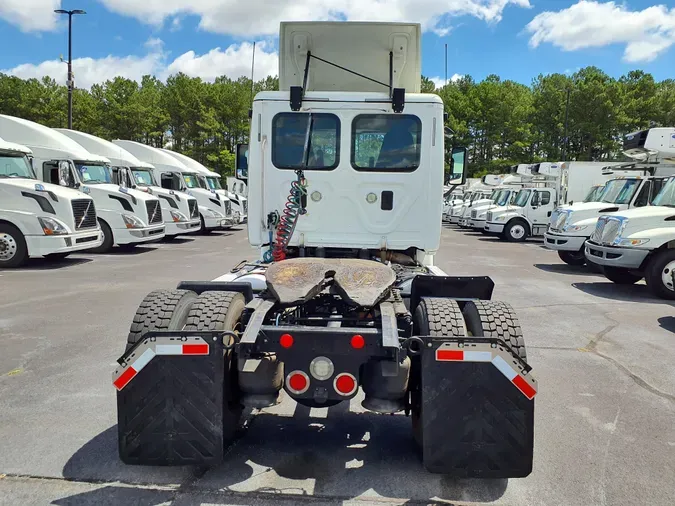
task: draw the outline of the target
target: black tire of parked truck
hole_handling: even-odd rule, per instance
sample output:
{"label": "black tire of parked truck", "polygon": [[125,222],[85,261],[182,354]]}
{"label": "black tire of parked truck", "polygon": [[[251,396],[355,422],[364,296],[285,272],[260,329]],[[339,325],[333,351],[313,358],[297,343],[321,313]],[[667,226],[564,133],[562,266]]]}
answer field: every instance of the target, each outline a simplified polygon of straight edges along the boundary
{"label": "black tire of parked truck", "polygon": [[203,235],[208,235],[211,233],[211,229],[209,229],[206,227],[204,217],[200,215],[200,234]]}
{"label": "black tire of parked truck", "polygon": [[[243,294],[236,292],[207,292],[202,293],[193,305],[189,313],[185,330],[222,330],[231,331],[240,330],[240,319],[246,303]],[[222,435],[224,442],[232,440],[237,432],[242,412],[238,384],[238,375],[236,355],[232,350],[227,350],[225,354],[223,394],[224,392]],[[235,342],[234,338],[228,337],[225,342],[226,347],[233,346]]]}
{"label": "black tire of parked truck", "polygon": [[19,229],[9,224],[0,224],[0,268],[14,268],[19,267],[25,263],[28,258],[28,252],[25,238]]}
{"label": "black tire of parked truck", "polygon": [[603,266],[603,272],[606,278],[616,284],[625,285],[631,285],[636,283],[644,277],[642,275],[634,273],[628,269],[616,267],[607,266]]}
{"label": "black tire of parked truck", "polygon": [[[645,280],[651,293],[658,297],[668,300],[675,300],[675,281],[672,277],[673,273],[668,266],[671,262],[675,261],[675,250],[671,249],[665,249],[657,254],[649,260],[645,270]],[[664,274],[671,282],[670,286],[664,283],[663,278]]]}
{"label": "black tire of parked truck", "polygon": [[509,222],[505,227],[503,233],[503,238],[510,242],[524,242],[528,237],[530,233],[529,230],[529,225],[524,220],[520,219],[514,219]]}
{"label": "black tire of parked truck", "polygon": [[106,253],[110,251],[113,247],[114,243],[114,239],[112,231],[108,224],[99,218],[98,222],[103,234],[103,241],[101,245],[95,248],[87,250],[92,253]]}
{"label": "black tire of parked truck", "polygon": [[558,251],[558,255],[561,260],[567,264],[573,266],[582,266],[586,264],[586,260],[583,248],[582,250],[577,252],[569,251]]}

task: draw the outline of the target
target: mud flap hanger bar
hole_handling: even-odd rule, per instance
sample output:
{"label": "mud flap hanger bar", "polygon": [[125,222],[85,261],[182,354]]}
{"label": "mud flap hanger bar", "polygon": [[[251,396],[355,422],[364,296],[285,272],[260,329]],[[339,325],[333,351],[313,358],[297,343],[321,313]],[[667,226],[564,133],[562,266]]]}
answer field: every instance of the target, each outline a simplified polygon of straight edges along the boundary
{"label": "mud flap hanger bar", "polygon": [[392,104],[392,108],[395,113],[399,113],[403,112],[405,105],[405,88],[394,88],[393,83],[393,51],[389,51],[389,85],[332,62],[311,54],[311,51],[307,51],[302,87],[298,86],[290,86],[290,106],[292,111],[296,112],[301,109],[305,91],[306,91],[309,72],[310,62],[312,58],[362,78],[383,86],[389,89],[390,97]]}
{"label": "mud flap hanger bar", "polygon": [[413,279],[411,287],[410,310],[413,315],[422,297],[439,297],[448,298],[459,301],[476,300],[490,300],[495,286],[493,281],[488,277],[462,277],[440,276],[417,275]]}

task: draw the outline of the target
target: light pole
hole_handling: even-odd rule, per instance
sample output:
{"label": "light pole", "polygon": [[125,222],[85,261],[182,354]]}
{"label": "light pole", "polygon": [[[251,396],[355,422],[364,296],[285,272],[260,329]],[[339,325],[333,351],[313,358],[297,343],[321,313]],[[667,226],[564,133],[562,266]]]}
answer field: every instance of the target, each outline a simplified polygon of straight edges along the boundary
{"label": "light pole", "polygon": [[567,88],[566,92],[567,92],[565,113],[564,134],[563,144],[562,151],[562,161],[568,161],[566,160],[568,145],[568,129],[569,113],[570,99],[571,89]]}
{"label": "light pole", "polygon": [[74,86],[72,67],[72,16],[78,14],[87,14],[84,10],[77,9],[75,10],[66,10],[60,9],[53,12],[60,14],[67,14],[69,19],[68,44],[68,77],[67,81],[68,95],[68,129],[72,129],[73,92]]}

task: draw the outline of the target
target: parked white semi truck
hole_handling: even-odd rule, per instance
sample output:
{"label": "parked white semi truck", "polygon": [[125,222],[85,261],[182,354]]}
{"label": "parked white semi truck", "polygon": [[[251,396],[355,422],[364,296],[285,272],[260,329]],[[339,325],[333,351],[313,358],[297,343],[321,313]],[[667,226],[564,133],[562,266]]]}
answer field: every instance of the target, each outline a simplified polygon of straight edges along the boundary
{"label": "parked white semi truck", "polygon": [[[585,242],[585,254],[588,261],[601,266],[606,278],[619,284],[633,284],[644,278],[650,291],[656,296],[675,301],[675,177],[670,177],[650,206],[623,210],[600,216],[591,237]],[[663,164],[657,170],[665,170],[666,167],[675,168],[675,128],[655,128],[626,136],[623,152],[634,158],[641,158],[647,161],[655,160]]]}
{"label": "parked white semi truck", "polygon": [[100,253],[110,251],[114,245],[128,247],[162,239],[165,233],[160,203],[157,198],[144,192],[122,187],[113,183],[109,159],[91,153],[70,138],[55,130],[30,121],[8,116],[0,115],[0,137],[26,146],[33,151],[33,166],[38,178],[45,182],[79,190],[91,196],[95,204],[95,214],[103,235],[102,244],[90,250]]}
{"label": "parked white semi truck", "polygon": [[[259,248],[260,259],[246,262],[215,281],[185,281],[176,289],[153,291],[140,303],[112,380],[117,392],[119,453],[128,464],[218,466],[223,460],[225,449],[236,433],[243,407],[265,408],[277,404],[282,388],[288,399],[308,407],[328,407],[353,400],[362,388],[364,409],[380,413],[411,414],[411,434],[394,443],[405,449],[417,443],[425,469],[451,477],[500,479],[527,476],[532,471],[534,435],[534,401],[537,391],[517,317],[509,305],[490,300],[494,284],[488,277],[450,277],[433,262],[441,240],[442,189],[446,154],[443,131],[444,106],[439,95],[421,93],[420,24],[322,23],[282,23],[279,46],[280,91],[260,92],[252,105],[249,187],[250,200],[248,234],[250,244]],[[462,175],[466,149],[453,148],[454,174]],[[327,439],[321,458],[332,458]]]}
{"label": "parked white semi truck", "polygon": [[581,202],[556,209],[550,219],[548,230],[545,235],[545,246],[558,252],[559,258],[568,264],[580,266],[586,263],[584,244],[594,231],[599,216],[613,212],[633,208],[648,206],[660,191],[668,176],[675,175],[675,166],[656,166],[643,164],[624,164],[612,167],[606,173],[610,178],[597,202]]}
{"label": "parked white semi truck", "polygon": [[96,218],[95,206],[92,197],[76,190],[42,182],[36,178],[29,158],[33,152],[25,146],[0,140],[0,269],[5,268],[19,267],[30,257],[63,258],[74,252],[100,246],[103,239]]}
{"label": "parked white semi truck", "polygon": [[165,238],[171,240],[179,235],[199,231],[200,223],[197,200],[189,195],[159,186],[154,175],[154,166],[139,160],[123,148],[104,139],[82,132],[65,129],[55,129],[73,140],[92,153],[105,157],[110,160],[114,182],[125,188],[131,188],[146,192],[158,198],[161,205],[161,210],[165,227]]}
{"label": "parked white semi truck", "polygon": [[229,202],[229,208],[231,211],[232,221],[234,225],[244,222],[247,216],[246,212],[247,208],[247,199],[244,197],[240,197],[222,188],[220,181],[221,176],[217,173],[210,170],[202,164],[187,156],[171,150],[163,149],[167,153],[176,158],[186,166],[197,174],[199,183],[201,188],[220,195],[223,202]]}
{"label": "parked white semi truck", "polygon": [[183,192],[197,199],[200,218],[200,232],[205,233],[215,230],[232,226],[233,222],[229,201],[223,201],[220,196],[200,187],[196,173],[170,154],[160,149],[137,142],[126,140],[113,140],[113,143],[123,148],[139,159],[155,167],[154,176],[163,188]]}
{"label": "parked white semi truck", "polygon": [[587,196],[591,187],[604,181],[603,168],[613,164],[598,162],[566,162],[550,163],[532,164],[529,169],[532,176],[531,187],[521,189],[511,205],[494,209],[488,212],[484,230],[491,234],[495,234],[508,241],[523,242],[529,237],[544,236],[554,210],[559,206],[581,201]]}

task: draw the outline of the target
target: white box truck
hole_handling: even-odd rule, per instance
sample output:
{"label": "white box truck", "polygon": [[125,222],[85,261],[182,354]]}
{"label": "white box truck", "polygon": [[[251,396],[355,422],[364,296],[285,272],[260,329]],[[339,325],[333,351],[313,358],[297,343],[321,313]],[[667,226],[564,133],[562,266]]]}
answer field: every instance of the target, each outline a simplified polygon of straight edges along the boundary
{"label": "white box truck", "polygon": [[24,119],[0,115],[0,137],[29,147],[33,153],[33,166],[39,179],[46,182],[77,189],[91,196],[95,203],[98,222],[103,234],[103,244],[91,250],[100,253],[110,251],[113,246],[133,247],[138,244],[160,240],[164,237],[165,231],[159,199],[144,192],[122,187],[112,183],[112,176],[108,159],[91,153],[70,138],[55,130]]}
{"label": "white box truck", "polygon": [[247,215],[247,198],[239,196],[223,188],[220,181],[221,176],[190,157],[174,151],[163,149],[163,150],[181,162],[190,169],[194,170],[198,177],[200,187],[209,191],[219,194],[224,202],[228,201],[231,209],[232,221],[235,225],[245,222]]}
{"label": "white box truck", "polygon": [[0,269],[20,266],[30,257],[63,258],[74,252],[100,246],[103,240],[102,234],[96,218],[95,204],[90,196],[76,190],[42,182],[36,178],[31,164],[32,152],[28,147],[0,140]]}
{"label": "white box truck", "polygon": [[133,141],[125,140],[113,140],[113,143],[123,148],[140,160],[155,166],[154,175],[162,187],[186,193],[197,199],[200,218],[200,232],[205,234],[211,231],[233,226],[233,221],[229,200],[223,201],[220,196],[200,187],[195,171],[191,169],[167,152],[157,148]]}
{"label": "white box truck", "polygon": [[160,202],[165,229],[165,239],[170,240],[182,234],[191,233],[199,230],[200,222],[197,202],[195,198],[184,193],[160,187],[154,175],[154,166],[141,161],[120,146],[101,138],[82,132],[65,129],[55,129],[73,140],[92,153],[105,157],[110,160],[113,177],[113,181],[123,187],[144,191],[158,198]]}
{"label": "white box truck", "polygon": [[529,170],[532,176],[531,187],[520,190],[512,205],[496,208],[488,212],[484,230],[491,234],[495,234],[506,240],[513,242],[523,242],[529,237],[544,236],[554,210],[559,206],[583,200],[588,194],[591,187],[604,181],[603,168],[611,164],[600,162],[544,162],[530,165]]}
{"label": "white box truck", "polygon": [[[306,407],[328,407],[351,401],[363,389],[363,407],[373,412],[411,414],[410,434],[393,443],[409,449],[415,441],[426,470],[454,478],[502,479],[527,476],[532,472],[534,437],[534,406],[537,390],[516,315],[509,305],[490,300],[494,283],[487,277],[448,277],[433,262],[441,240],[442,189],[446,154],[443,127],[444,106],[439,95],[420,93],[420,24],[319,22],[282,24],[280,42],[280,91],[259,92],[252,104],[248,241],[259,248],[260,261],[244,263],[217,281],[183,282],[176,290],[155,290],[142,301],[112,379],[117,395],[119,454],[127,464],[217,466],[236,431],[243,407],[265,408],[277,404],[282,388],[288,398]],[[466,168],[466,149],[451,149],[456,176]],[[330,447],[323,447],[323,458],[332,459]]]}

